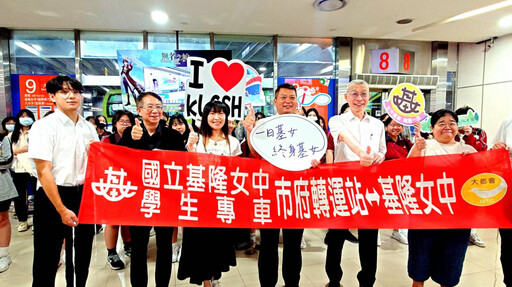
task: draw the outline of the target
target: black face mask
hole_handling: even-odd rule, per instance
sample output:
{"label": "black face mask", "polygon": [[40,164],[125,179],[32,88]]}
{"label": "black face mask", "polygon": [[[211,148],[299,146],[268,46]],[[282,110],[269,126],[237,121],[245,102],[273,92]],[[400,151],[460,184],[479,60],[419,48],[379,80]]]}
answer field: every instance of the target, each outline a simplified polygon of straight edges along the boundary
{"label": "black face mask", "polygon": [[98,125],[98,129],[106,129],[104,128],[108,125],[106,123],[100,122]]}

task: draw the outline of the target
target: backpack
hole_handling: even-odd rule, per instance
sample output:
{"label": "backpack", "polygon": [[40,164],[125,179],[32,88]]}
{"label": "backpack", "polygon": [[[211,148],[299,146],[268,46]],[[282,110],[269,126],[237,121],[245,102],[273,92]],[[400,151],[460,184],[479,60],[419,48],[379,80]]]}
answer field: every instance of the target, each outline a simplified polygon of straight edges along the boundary
{"label": "backpack", "polygon": [[[12,148],[12,145],[10,144],[10,140],[8,139],[10,151],[10,156],[7,160],[3,161],[0,160],[0,170],[6,170],[10,168],[12,166],[13,162],[14,156]],[[0,134],[0,154],[3,147],[3,141],[6,136],[6,134]]]}

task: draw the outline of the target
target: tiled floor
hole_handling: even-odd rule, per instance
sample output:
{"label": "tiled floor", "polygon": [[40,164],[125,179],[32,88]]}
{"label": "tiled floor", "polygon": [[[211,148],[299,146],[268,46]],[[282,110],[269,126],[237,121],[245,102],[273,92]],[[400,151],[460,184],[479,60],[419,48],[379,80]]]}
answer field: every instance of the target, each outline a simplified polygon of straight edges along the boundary
{"label": "tiled floor", "polygon": [[[493,229],[477,230],[480,236],[488,245],[484,248],[469,246],[464,266],[463,273],[459,286],[475,287],[504,286],[502,282],[503,278],[499,257],[499,236],[497,230]],[[391,230],[380,230],[382,244],[379,248],[378,267],[376,287],[399,287],[411,286],[412,282],[407,275],[407,247],[390,238]],[[12,225],[12,241],[9,249],[13,262],[8,270],[0,275],[0,287],[15,286],[22,287],[31,285],[32,256],[32,234],[30,230],[23,233],[17,232],[17,221],[11,219]],[[322,243],[326,230],[310,229],[305,231],[305,237],[308,244],[307,248],[303,250],[303,263],[300,286],[323,286],[328,282],[324,269],[326,246]],[[116,287],[121,286],[130,286],[129,275],[129,268],[118,271],[112,270],[106,263],[106,251],[102,233],[95,237],[92,261],[90,265],[90,273],[87,286],[95,287],[100,286]],[[240,251],[238,255],[237,267],[233,268],[228,272],[223,274],[221,281],[224,287],[239,286],[259,286],[257,268],[257,255],[249,256]],[[344,272],[342,283],[345,287],[358,286],[356,275],[360,268],[356,244],[346,243],[344,249],[342,264]],[[155,256],[156,248],[153,236],[150,242],[149,254],[149,269],[150,279],[154,272]],[[178,263],[174,263],[171,286],[189,286],[188,282],[175,279]],[[57,286],[65,286],[64,273],[64,267],[60,267],[57,276]],[[439,286],[430,280],[424,286]],[[123,260],[129,265],[130,258],[122,256]],[[284,282],[280,279],[277,286],[283,286]],[[150,280],[149,286],[153,286]]]}

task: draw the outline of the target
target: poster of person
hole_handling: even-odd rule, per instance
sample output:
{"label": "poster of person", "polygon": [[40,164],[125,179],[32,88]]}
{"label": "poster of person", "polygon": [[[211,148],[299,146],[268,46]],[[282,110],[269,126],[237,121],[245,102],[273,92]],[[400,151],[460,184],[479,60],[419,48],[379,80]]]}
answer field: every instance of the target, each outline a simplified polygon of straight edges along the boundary
{"label": "poster of person", "polygon": [[425,112],[425,99],[421,90],[413,84],[407,83],[403,83],[394,87],[389,94],[389,99],[384,101],[384,105],[386,112],[390,115],[392,119],[399,123],[407,126],[411,126],[416,122],[421,122],[426,119],[428,115]]}
{"label": "poster of person", "polygon": [[285,83],[290,83],[296,87],[299,107],[304,107],[306,111],[313,108],[317,110],[320,117],[322,117],[327,122],[330,117],[336,114],[335,104],[333,100],[334,95],[335,83],[333,80],[321,78],[322,79],[288,78],[278,78],[278,85]]}

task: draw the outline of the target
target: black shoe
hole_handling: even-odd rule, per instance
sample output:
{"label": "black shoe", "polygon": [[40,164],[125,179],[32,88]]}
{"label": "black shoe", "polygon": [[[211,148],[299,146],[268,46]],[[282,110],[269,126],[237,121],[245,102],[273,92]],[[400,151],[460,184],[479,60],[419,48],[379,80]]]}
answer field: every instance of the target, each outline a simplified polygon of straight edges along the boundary
{"label": "black shoe", "polygon": [[124,262],[122,261],[117,253],[109,255],[108,254],[107,261],[113,270],[116,270],[123,269],[125,266]]}

